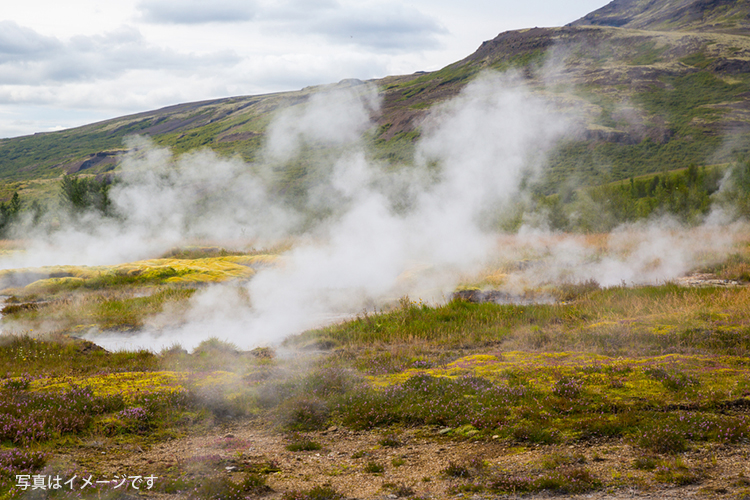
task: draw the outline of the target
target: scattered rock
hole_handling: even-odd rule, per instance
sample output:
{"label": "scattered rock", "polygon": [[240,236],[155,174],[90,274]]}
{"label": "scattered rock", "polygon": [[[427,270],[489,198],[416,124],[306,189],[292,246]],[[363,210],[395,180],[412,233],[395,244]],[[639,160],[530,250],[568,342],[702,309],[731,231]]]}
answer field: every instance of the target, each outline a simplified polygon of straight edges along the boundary
{"label": "scattered rock", "polygon": [[741,282],[735,280],[723,279],[718,278],[716,275],[708,273],[694,273],[687,276],[678,278],[675,281],[678,285],[688,287],[707,287],[712,286],[735,287],[744,286]]}
{"label": "scattered rock", "polygon": [[531,293],[519,294],[515,294],[497,290],[464,289],[454,292],[451,298],[453,300],[461,300],[473,303],[484,303],[509,304],[523,305],[544,304],[550,304],[555,302],[554,298],[545,294],[535,294]]}
{"label": "scattered rock", "polygon": [[269,347],[259,347],[250,351],[250,354],[257,358],[266,359],[271,359],[275,357],[275,352]]}
{"label": "scattered rock", "polygon": [[0,310],[0,314],[4,316],[26,311],[37,310],[39,307],[37,303],[29,302],[30,303],[11,304],[4,307]]}
{"label": "scattered rock", "polygon": [[78,352],[82,354],[88,354],[94,352],[108,352],[104,348],[90,341],[83,339],[77,339],[80,344],[78,348]]}

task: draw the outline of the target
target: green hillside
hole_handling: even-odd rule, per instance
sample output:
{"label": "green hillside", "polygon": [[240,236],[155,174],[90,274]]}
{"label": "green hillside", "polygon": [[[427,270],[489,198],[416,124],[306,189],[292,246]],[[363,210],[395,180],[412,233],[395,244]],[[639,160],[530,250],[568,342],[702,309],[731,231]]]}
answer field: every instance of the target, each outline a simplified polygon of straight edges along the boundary
{"label": "green hillside", "polygon": [[[398,164],[410,161],[413,144],[420,134],[420,124],[433,106],[456,95],[484,70],[518,70],[533,90],[553,99],[560,107],[581,113],[581,132],[570,136],[551,154],[547,176],[542,182],[542,191],[551,195],[571,181],[579,185],[596,185],[667,170],[729,162],[745,154],[750,136],[750,38],[743,35],[750,8],[747,2],[707,1],[616,1],[567,26],[510,31],[482,44],[475,53],[438,71],[372,80],[382,94],[383,105],[370,132],[374,156]],[[0,180],[7,182],[59,177],[65,173],[79,172],[96,174],[116,169],[126,136],[136,134],[147,136],[178,154],[205,147],[227,156],[238,155],[248,162],[255,160],[274,111],[303,103],[319,90],[359,85],[360,81],[346,80],[336,84],[277,94],[237,97],[179,105],[57,132],[0,140]],[[300,169],[292,166],[288,172],[279,172],[282,183],[294,183]],[[2,190],[9,198],[13,189]]]}

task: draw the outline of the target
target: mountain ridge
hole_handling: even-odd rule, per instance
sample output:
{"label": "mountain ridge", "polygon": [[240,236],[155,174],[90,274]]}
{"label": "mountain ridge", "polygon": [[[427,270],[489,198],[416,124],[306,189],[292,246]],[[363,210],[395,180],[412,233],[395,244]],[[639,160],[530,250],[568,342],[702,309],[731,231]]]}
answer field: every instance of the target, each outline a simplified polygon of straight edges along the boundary
{"label": "mountain ridge", "polygon": [[605,6],[592,12],[567,26],[596,25],[655,31],[681,31],[720,32],[748,36],[750,27],[749,6],[745,0],[614,0]]}
{"label": "mountain ridge", "polygon": [[[750,16],[750,5],[745,1],[714,0],[617,0],[566,26],[507,31],[481,44],[474,53],[438,71],[389,76],[366,82],[379,88],[383,103],[372,132],[376,157],[398,164],[408,163],[422,122],[431,108],[453,97],[484,71],[517,71],[529,87],[585,115],[581,135],[562,145],[550,160],[548,186],[558,185],[572,176],[592,185],[689,165],[731,161],[733,155],[746,153],[750,137],[750,37],[730,32]],[[338,83],[279,93],[222,98],[175,105],[61,131],[0,140],[0,181],[17,183],[37,178],[55,178],[66,172],[99,174],[115,169],[126,135],[141,134],[179,154],[208,146],[220,155],[239,156],[247,162],[256,161],[273,112],[305,102],[316,92],[360,85],[359,80],[344,80]],[[564,79],[565,89],[556,90],[549,77],[550,66],[556,66],[556,78]],[[721,152],[722,142],[740,144],[735,150]],[[672,27],[663,24],[666,13],[676,16]],[[714,30],[706,20],[725,20]],[[640,26],[656,26],[660,30],[633,28]],[[700,24],[693,19],[700,12]]]}

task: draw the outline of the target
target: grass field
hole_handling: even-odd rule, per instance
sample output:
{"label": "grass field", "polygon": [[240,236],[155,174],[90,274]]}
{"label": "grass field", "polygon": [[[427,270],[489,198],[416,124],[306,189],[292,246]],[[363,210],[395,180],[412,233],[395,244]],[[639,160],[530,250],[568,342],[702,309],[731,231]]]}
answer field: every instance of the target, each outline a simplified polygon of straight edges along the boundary
{"label": "grass field", "polygon": [[[3,271],[3,280],[15,283],[3,312],[5,323],[22,329],[0,336],[0,498],[20,498],[27,494],[18,478],[99,478],[143,476],[141,495],[168,498],[368,498],[375,497],[452,498],[457,495],[558,494],[657,492],[673,487],[705,496],[750,497],[747,460],[750,449],[750,290],[747,286],[750,248],[743,239],[724,260],[698,269],[716,279],[705,286],[661,285],[600,287],[596,282],[545,284],[546,302],[518,304],[474,303],[458,298],[433,306],[406,298],[380,312],[363,313],[348,321],[289,337],[281,345],[245,351],[214,336],[189,352],[176,345],[161,351],[109,352],[76,337],[82,325],[134,332],[166,306],[188,308],[191,296],[208,282],[251,280],[256,268],[279,264],[275,252],[208,256],[202,251],[177,251],[164,258],[112,267]],[[41,498],[121,498],[115,482],[84,490],[66,487],[34,491]],[[503,264],[466,279],[463,287],[501,285],[513,265]],[[588,235],[586,245],[601,248],[603,239]],[[154,477],[151,490],[145,487],[148,474]]]}

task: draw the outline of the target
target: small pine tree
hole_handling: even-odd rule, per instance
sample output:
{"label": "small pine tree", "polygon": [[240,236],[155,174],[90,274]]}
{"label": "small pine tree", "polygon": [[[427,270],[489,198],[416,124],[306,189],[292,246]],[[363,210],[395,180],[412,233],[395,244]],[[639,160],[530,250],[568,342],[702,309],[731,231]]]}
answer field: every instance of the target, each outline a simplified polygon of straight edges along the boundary
{"label": "small pine tree", "polygon": [[109,197],[109,192],[110,184],[107,179],[100,180],[93,178],[82,178],[75,175],[67,175],[62,178],[60,186],[63,203],[70,207],[73,211],[79,213],[91,209],[96,210],[105,215],[111,215],[111,201]]}
{"label": "small pine tree", "polygon": [[8,205],[4,202],[0,203],[0,236],[5,238],[11,224],[16,221],[21,209],[21,200],[18,192],[15,192]]}

